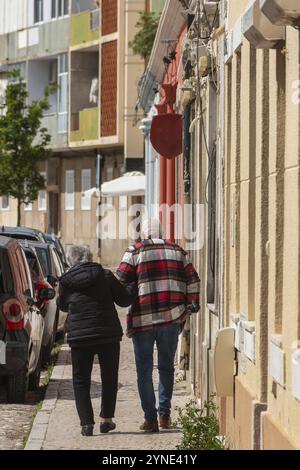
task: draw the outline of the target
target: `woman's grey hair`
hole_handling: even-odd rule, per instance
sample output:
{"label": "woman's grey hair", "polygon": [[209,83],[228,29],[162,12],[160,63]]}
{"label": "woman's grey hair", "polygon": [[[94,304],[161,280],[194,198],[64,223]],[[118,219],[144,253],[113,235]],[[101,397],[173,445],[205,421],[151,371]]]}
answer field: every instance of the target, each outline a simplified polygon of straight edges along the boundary
{"label": "woman's grey hair", "polygon": [[69,248],[67,258],[70,265],[73,266],[80,263],[89,262],[93,260],[93,255],[91,251],[90,250],[89,246],[85,245],[73,245]]}

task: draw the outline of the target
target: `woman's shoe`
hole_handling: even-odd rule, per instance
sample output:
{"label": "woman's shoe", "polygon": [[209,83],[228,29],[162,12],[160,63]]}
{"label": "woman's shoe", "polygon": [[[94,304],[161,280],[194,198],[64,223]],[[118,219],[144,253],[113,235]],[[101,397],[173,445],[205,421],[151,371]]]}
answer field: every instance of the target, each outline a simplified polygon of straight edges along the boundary
{"label": "woman's shoe", "polygon": [[93,436],[93,430],[94,426],[92,425],[84,425],[83,427],[82,425],[81,432],[82,436]]}
{"label": "woman's shoe", "polygon": [[112,422],[111,423],[107,423],[105,422],[106,423],[101,423],[100,426],[100,432],[103,433],[108,433],[110,431],[114,430],[116,428],[116,424]]}

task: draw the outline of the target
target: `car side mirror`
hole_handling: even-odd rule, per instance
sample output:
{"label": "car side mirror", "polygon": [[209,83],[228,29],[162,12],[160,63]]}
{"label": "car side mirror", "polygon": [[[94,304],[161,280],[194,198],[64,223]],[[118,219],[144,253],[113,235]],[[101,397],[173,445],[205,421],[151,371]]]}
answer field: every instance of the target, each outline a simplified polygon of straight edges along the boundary
{"label": "car side mirror", "polygon": [[35,305],[35,301],[32,297],[28,297],[26,301],[26,302],[29,307],[33,307]]}
{"label": "car side mirror", "polygon": [[55,276],[49,275],[48,275],[46,279],[47,279],[47,281],[52,287],[56,287],[58,282],[58,280]]}
{"label": "car side mirror", "polygon": [[56,294],[54,289],[50,288],[40,288],[38,292],[38,297],[39,301],[48,301],[53,299],[54,298]]}

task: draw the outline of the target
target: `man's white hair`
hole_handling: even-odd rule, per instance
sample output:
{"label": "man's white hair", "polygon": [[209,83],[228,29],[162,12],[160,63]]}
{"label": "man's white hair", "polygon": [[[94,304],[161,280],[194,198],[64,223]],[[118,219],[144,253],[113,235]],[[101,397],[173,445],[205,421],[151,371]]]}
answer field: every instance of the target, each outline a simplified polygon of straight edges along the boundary
{"label": "man's white hair", "polygon": [[162,228],[160,223],[158,219],[154,218],[151,218],[144,220],[141,227],[141,238],[144,239],[150,239],[148,238],[155,239],[161,239],[162,237]]}
{"label": "man's white hair", "polygon": [[91,251],[90,250],[89,246],[85,245],[72,245],[69,249],[68,251],[67,258],[70,265],[73,266],[80,263],[89,262],[93,260],[93,255]]}

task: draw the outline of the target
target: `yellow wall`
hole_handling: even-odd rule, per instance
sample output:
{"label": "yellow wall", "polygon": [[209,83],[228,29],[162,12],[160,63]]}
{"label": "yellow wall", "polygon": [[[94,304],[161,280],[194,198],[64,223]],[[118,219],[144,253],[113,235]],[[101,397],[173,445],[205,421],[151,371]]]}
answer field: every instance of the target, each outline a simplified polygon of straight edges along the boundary
{"label": "yellow wall", "polygon": [[[235,402],[235,413],[232,399],[227,399],[227,407],[222,406],[222,422],[226,421],[226,432],[233,437],[232,447],[243,448],[253,445],[254,429],[251,423],[251,405],[256,400],[268,408],[263,420],[264,425],[261,429],[263,448],[300,448],[300,404],[291,394],[291,357],[293,346],[299,339],[300,327],[299,304],[300,293],[299,282],[299,144],[299,105],[292,103],[293,84],[299,77],[299,32],[292,28],[287,28],[286,50],[254,50],[245,38],[241,50],[226,68],[225,94],[226,98],[225,186],[224,191],[226,235],[224,261],[225,289],[225,314],[228,326],[230,313],[241,313],[249,320],[255,320],[256,346],[256,364],[239,354],[239,373],[236,381]],[[269,345],[272,334],[282,334],[286,374],[285,386],[276,385],[270,375],[269,360],[270,354]],[[228,24],[232,27],[248,1],[230,1]],[[235,246],[231,247],[230,232],[230,204],[231,194],[235,194]],[[244,418],[250,410],[249,421]]]}

